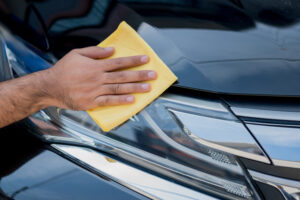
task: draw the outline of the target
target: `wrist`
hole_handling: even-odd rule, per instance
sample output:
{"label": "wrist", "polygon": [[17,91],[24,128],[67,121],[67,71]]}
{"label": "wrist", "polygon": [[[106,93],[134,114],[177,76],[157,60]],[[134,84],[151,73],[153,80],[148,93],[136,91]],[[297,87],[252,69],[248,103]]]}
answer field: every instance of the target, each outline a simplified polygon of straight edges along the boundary
{"label": "wrist", "polygon": [[52,79],[51,74],[49,69],[48,69],[46,70],[45,70],[34,73],[38,85],[37,90],[39,101],[38,99],[38,104],[41,110],[42,109],[43,109],[50,106],[57,106],[56,103],[53,93],[52,89],[55,84],[55,83]]}

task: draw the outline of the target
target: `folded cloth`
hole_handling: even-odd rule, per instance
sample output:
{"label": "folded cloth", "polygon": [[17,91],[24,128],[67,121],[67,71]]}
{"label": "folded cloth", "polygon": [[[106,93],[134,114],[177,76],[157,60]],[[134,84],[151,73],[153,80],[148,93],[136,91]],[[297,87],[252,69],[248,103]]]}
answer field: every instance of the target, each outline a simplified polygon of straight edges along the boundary
{"label": "folded cloth", "polygon": [[135,102],[131,104],[112,106],[103,106],[92,109],[87,111],[89,115],[93,118],[103,131],[107,132],[116,127],[120,125],[126,121],[131,117],[136,114],[158,97],[169,87],[178,79],[157,55],[151,48],[126,22],[122,22],[114,32],[106,39],[97,46],[103,47],[107,47],[111,46],[115,48],[115,52],[112,56],[107,59],[112,58],[131,56],[140,55],[149,55],[150,61],[144,65],[130,68],[127,70],[153,70],[157,72],[157,79],[150,81],[144,81],[151,85],[151,91],[146,93],[139,93],[133,94],[135,98]]}

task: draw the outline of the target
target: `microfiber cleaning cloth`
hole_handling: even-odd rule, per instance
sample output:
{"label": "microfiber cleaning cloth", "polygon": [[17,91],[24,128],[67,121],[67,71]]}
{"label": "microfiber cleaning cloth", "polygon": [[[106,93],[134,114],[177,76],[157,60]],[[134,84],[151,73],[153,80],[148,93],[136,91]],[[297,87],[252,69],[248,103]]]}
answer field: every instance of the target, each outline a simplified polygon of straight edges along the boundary
{"label": "microfiber cleaning cloth", "polygon": [[135,98],[135,102],[131,104],[112,106],[103,106],[87,111],[89,115],[93,118],[103,131],[107,132],[116,127],[120,125],[136,114],[158,97],[169,87],[178,79],[172,72],[164,63],[144,40],[136,33],[134,29],[129,26],[126,22],[122,22],[114,32],[106,39],[97,46],[104,47],[109,47],[111,46],[115,48],[115,52],[112,56],[107,59],[112,58],[131,56],[142,55],[148,55],[150,59],[148,63],[136,67],[128,68],[128,70],[153,70],[157,72],[157,80],[145,81],[151,85],[151,92],[133,94]]}

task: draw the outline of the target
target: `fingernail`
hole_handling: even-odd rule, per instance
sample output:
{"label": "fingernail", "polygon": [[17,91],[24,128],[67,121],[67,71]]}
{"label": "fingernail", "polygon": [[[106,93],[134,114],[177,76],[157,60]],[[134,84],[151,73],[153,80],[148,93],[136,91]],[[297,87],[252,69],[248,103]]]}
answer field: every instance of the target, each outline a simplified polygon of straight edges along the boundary
{"label": "fingernail", "polygon": [[111,51],[115,48],[111,47],[107,47],[103,49],[106,51]]}
{"label": "fingernail", "polygon": [[142,56],[140,59],[141,62],[144,63],[148,62],[149,58],[149,57],[145,55],[146,56]]}
{"label": "fingernail", "polygon": [[134,98],[133,96],[128,96],[127,98],[126,96],[126,101],[129,102],[133,102]]}
{"label": "fingernail", "polygon": [[150,88],[149,84],[145,83],[147,84],[142,84],[141,87],[142,89],[147,90]]}
{"label": "fingernail", "polygon": [[148,77],[152,79],[156,78],[156,72],[152,71],[150,72],[148,72]]}

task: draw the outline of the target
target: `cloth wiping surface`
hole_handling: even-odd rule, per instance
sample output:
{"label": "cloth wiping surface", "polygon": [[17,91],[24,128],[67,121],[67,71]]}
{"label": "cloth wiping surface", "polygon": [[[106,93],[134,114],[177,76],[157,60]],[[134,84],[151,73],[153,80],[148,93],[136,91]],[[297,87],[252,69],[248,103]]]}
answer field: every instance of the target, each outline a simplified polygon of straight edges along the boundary
{"label": "cloth wiping surface", "polygon": [[157,79],[150,81],[144,81],[151,85],[151,91],[146,93],[139,93],[133,94],[135,98],[135,102],[131,104],[112,106],[104,106],[95,108],[87,111],[89,115],[93,118],[103,131],[107,132],[125,122],[144,108],[159,96],[177,80],[177,78],[173,73],[164,63],[145,41],[138,35],[138,33],[125,22],[122,22],[118,27],[111,35],[97,46],[104,47],[109,47],[111,46],[115,48],[115,52],[110,58],[125,57],[129,56],[142,55],[149,55],[150,61],[143,65],[126,69],[127,70],[153,70],[157,72]]}

